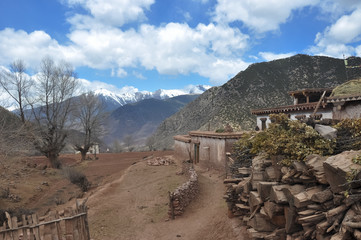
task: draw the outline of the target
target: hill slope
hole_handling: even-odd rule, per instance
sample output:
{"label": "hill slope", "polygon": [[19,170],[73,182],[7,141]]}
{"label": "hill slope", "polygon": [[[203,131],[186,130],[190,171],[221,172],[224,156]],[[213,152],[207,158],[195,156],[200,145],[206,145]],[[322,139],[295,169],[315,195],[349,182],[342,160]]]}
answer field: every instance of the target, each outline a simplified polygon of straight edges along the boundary
{"label": "hill slope", "polygon": [[110,144],[116,140],[122,141],[125,135],[132,135],[133,139],[139,144],[144,143],[145,139],[153,133],[161,122],[165,119],[178,111],[188,103],[195,99],[200,95],[182,95],[164,100],[154,99],[147,99],[134,103],[125,105],[113,111],[109,118],[106,129],[108,130],[108,134],[103,140],[105,143]]}
{"label": "hill slope", "polygon": [[[186,134],[189,130],[208,129],[214,130],[228,123],[235,128],[248,129],[253,129],[255,125],[255,117],[251,115],[250,110],[259,108],[272,107],[293,103],[287,92],[294,90],[306,88],[327,87],[333,87],[346,81],[346,72],[343,60],[328,57],[318,56],[296,55],[292,57],[268,62],[252,64],[245,70],[241,72],[222,86],[212,88],[205,92],[197,99],[175,114],[161,123],[155,134],[157,140],[156,147],[160,149],[165,148],[170,148],[174,142],[172,136],[179,134]],[[361,76],[361,68],[348,69],[348,78],[351,79]],[[349,66],[361,65],[361,58],[349,58]]]}

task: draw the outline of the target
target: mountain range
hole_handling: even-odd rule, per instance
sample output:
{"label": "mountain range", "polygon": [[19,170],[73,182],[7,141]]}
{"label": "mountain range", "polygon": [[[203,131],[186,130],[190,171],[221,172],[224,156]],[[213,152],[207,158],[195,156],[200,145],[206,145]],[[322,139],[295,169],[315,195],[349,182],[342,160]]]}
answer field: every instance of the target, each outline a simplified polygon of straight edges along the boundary
{"label": "mountain range", "polygon": [[[240,72],[226,83],[219,87],[215,87],[211,88],[205,92],[178,112],[162,122],[155,132],[154,137],[156,140],[155,147],[159,149],[171,148],[174,142],[172,138],[174,135],[185,134],[192,130],[215,130],[229,124],[236,130],[247,130],[254,129],[256,117],[251,115],[251,109],[273,107],[284,105],[293,104],[292,100],[288,93],[289,91],[307,88],[314,88],[333,87],[354,78],[361,77],[361,67],[347,68],[347,72],[344,64],[344,60],[321,56],[311,56],[298,54],[292,57],[266,62],[252,64],[245,70]],[[361,66],[361,58],[357,57],[349,57],[348,62],[349,66]]]}
{"label": "mountain range", "polygon": [[178,96],[182,95],[195,94],[200,94],[210,88],[210,86],[204,85],[195,85],[197,86],[192,86],[186,89],[178,89],[168,90],[160,89],[153,92],[145,91],[134,91],[130,90],[129,92],[125,93],[118,93],[110,91],[106,89],[99,89],[94,91],[94,94],[99,97],[99,99],[103,102],[105,107],[108,112],[110,112],[118,108],[127,104],[132,103],[138,102],[142,100],[149,99],[159,99],[157,100],[167,99]]}
{"label": "mountain range", "polygon": [[147,137],[151,136],[161,122],[178,111],[190,102],[196,99],[200,95],[194,94],[190,94],[186,95],[182,95],[166,99],[155,99],[157,98],[146,99],[133,103],[127,104],[118,108],[112,112],[107,120],[105,125],[106,133],[103,139],[102,139],[104,143],[111,147],[116,142],[122,142],[126,136],[131,136],[133,144],[142,147],[146,142]]}

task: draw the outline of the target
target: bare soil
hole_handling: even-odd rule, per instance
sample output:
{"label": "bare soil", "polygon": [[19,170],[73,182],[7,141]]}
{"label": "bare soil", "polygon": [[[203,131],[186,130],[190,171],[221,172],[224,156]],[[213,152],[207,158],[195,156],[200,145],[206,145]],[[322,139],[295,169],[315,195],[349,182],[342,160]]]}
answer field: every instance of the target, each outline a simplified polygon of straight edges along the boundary
{"label": "bare soil", "polygon": [[181,169],[181,163],[168,166],[148,166],[145,161],[153,157],[172,156],[172,151],[166,152],[152,152],[105,154],[100,154],[98,160],[80,162],[80,155],[62,155],[63,164],[72,166],[83,172],[92,184],[92,188],[86,193],[82,193],[78,187],[71,183],[62,175],[61,171],[48,168],[44,169],[47,163],[45,158],[37,157],[14,160],[3,167],[1,183],[2,189],[8,186],[12,194],[19,196],[20,200],[18,202],[5,198],[0,199],[1,208],[20,208],[31,209],[41,215],[54,208],[62,209],[75,203],[76,198],[87,198],[87,204],[89,208],[88,217],[92,239],[97,240],[120,239],[207,239],[245,239],[244,229],[240,225],[239,219],[228,219],[226,203],[222,198],[225,190],[223,179],[219,172],[197,169],[199,175],[200,189],[199,195],[188,207],[184,215],[173,220],[168,219],[168,193],[187,180],[185,176],[177,174]]}

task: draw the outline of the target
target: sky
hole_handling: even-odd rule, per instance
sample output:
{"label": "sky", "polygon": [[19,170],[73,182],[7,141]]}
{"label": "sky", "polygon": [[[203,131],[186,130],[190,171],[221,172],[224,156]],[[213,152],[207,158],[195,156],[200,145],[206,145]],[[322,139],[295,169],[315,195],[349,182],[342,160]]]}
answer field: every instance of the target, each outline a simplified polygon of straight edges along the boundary
{"label": "sky", "polygon": [[291,56],[297,54],[322,55],[340,58],[352,56],[361,56],[361,0],[162,0],[0,0],[0,66],[7,67],[15,60],[20,59],[24,61],[31,76],[38,71],[41,60],[45,57],[50,57],[57,61],[66,61],[73,65],[78,76],[89,89],[104,88],[115,91],[139,90],[154,91],[158,89],[182,89],[190,85],[201,85],[220,86],[253,63],[268,61]]}

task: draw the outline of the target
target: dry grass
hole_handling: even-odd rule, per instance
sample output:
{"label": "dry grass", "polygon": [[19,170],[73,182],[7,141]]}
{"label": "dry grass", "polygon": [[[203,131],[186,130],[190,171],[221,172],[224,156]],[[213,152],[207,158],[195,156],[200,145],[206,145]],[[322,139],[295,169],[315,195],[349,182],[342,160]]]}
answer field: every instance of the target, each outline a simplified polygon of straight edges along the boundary
{"label": "dry grass", "polygon": [[361,78],[359,79],[357,79],[351,80],[343,84],[338,86],[332,91],[332,95],[330,96],[335,96],[350,95],[361,94]]}

